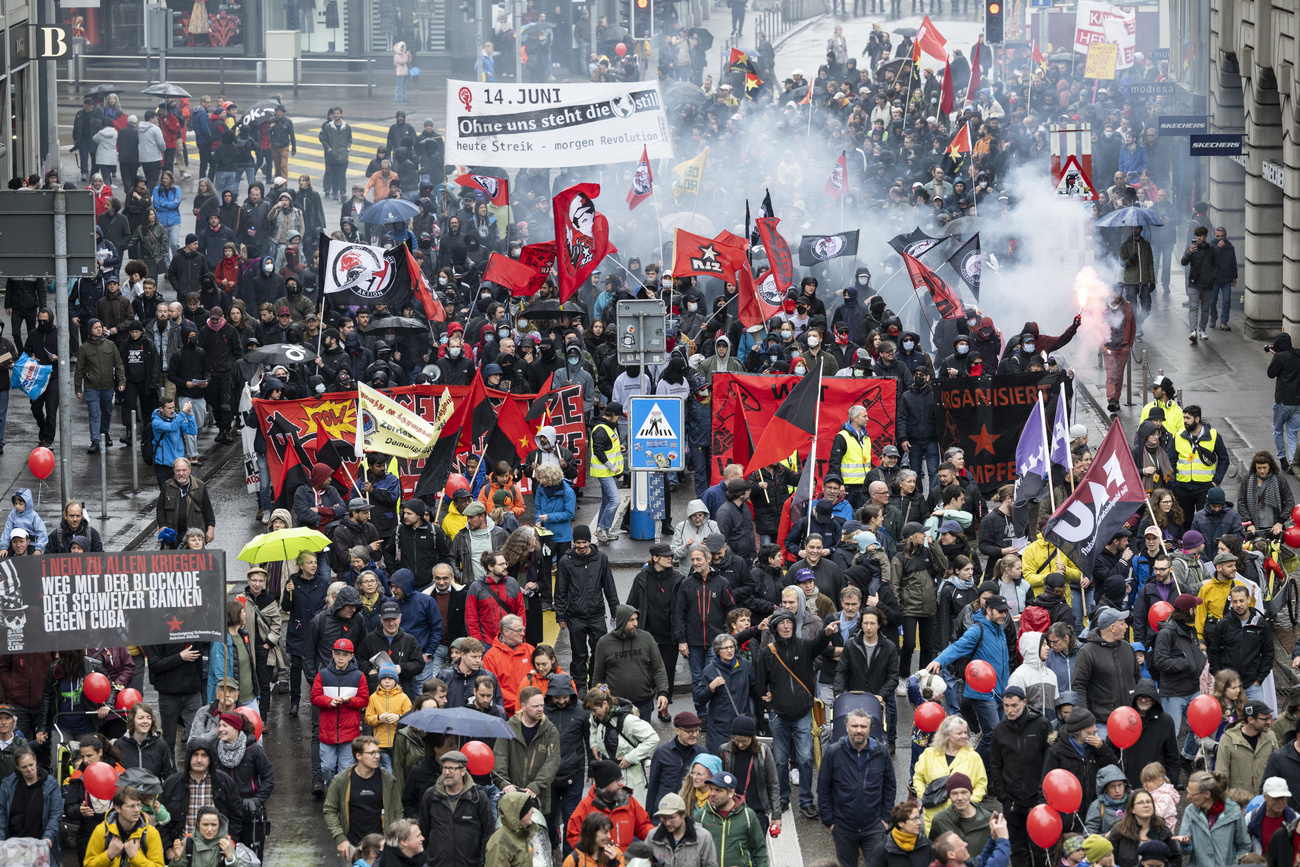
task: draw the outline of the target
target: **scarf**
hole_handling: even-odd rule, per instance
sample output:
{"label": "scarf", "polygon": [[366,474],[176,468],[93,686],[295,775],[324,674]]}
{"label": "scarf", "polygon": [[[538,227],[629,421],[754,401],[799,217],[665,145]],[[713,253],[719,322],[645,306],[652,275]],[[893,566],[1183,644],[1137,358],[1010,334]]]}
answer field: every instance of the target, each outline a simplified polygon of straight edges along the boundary
{"label": "scarf", "polygon": [[917,843],[919,835],[905,832],[899,828],[895,827],[891,832],[891,836],[898,847],[904,852],[909,852],[913,851]]}
{"label": "scarf", "polygon": [[1271,507],[1276,515],[1280,517],[1285,514],[1282,507],[1280,493],[1278,486],[1280,478],[1272,473],[1262,480],[1256,474],[1252,473],[1249,480],[1243,487],[1245,498],[1244,508],[1247,515],[1259,515],[1261,502]]}
{"label": "scarf", "polygon": [[1206,813],[1207,824],[1212,828],[1224,811],[1225,807],[1225,802],[1215,801]]}
{"label": "scarf", "polygon": [[226,322],[225,317],[215,322],[209,318],[207,322],[208,327],[215,332],[219,332]]}
{"label": "scarf", "polygon": [[240,763],[245,753],[247,744],[246,735],[241,732],[233,743],[227,743],[219,739],[216,741],[217,757],[221,765],[226,768],[234,768]]}
{"label": "scarf", "polygon": [[377,588],[374,593],[368,596],[364,594],[360,596],[363,607],[366,612],[371,612],[379,601],[381,597],[381,592]]}

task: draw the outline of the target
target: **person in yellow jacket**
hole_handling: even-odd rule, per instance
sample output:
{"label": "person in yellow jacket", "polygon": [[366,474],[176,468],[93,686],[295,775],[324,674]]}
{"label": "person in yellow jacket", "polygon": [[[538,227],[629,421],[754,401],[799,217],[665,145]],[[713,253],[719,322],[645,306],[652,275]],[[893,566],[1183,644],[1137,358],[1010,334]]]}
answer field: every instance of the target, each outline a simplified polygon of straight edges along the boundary
{"label": "person in yellow jacket", "polygon": [[449,543],[453,540],[458,533],[466,526],[467,521],[463,511],[470,505],[472,500],[468,488],[462,486],[455,489],[452,496],[452,504],[446,508],[446,513],[442,519],[441,525],[444,533]]}
{"label": "person in yellow jacket", "polygon": [[1164,413],[1163,425],[1171,436],[1176,436],[1184,430],[1183,410],[1174,399],[1176,391],[1172,382],[1168,377],[1162,375],[1156,377],[1152,385],[1153,400],[1144,406],[1140,416],[1139,425],[1148,420],[1153,409],[1157,407],[1161,408]]}
{"label": "person in yellow jacket", "polygon": [[[972,782],[972,802],[980,803],[988,792],[988,778],[982,758],[969,744],[969,730],[965,719],[958,715],[950,715],[941,723],[929,746],[921,754],[917,761],[914,771],[913,787],[918,801],[923,801],[926,790],[930,784],[956,773],[964,773]],[[933,818],[939,812],[949,806],[945,799],[942,804],[924,809],[925,830],[928,835]]]}
{"label": "person in yellow jacket", "polygon": [[868,412],[863,406],[855,405],[848,409],[848,419],[835,436],[829,458],[827,474],[834,474],[840,477],[844,486],[846,498],[856,510],[865,503],[867,495],[867,474],[872,470],[872,442],[866,431]]}
{"label": "person in yellow jacket", "polygon": [[165,860],[163,845],[159,831],[142,818],[142,795],[133,787],[124,787],[117,792],[113,800],[114,807],[106,816],[104,822],[95,829],[88,844],[83,867],[163,867]]}
{"label": "person in yellow jacket", "polygon": [[1071,602],[1071,586],[1077,588],[1082,578],[1081,570],[1055,546],[1045,540],[1041,533],[1026,547],[1021,555],[1024,578],[1036,595],[1043,592],[1046,575],[1056,572],[1063,574],[1067,580],[1064,596],[1067,602]]}
{"label": "person in yellow jacket", "polygon": [[604,408],[602,421],[593,426],[591,436],[591,475],[597,479],[601,487],[601,504],[597,519],[597,525],[594,535],[598,541],[608,542],[619,533],[610,531],[620,502],[616,479],[622,475],[624,467],[624,456],[618,433],[617,425],[623,414],[622,404],[612,402]]}
{"label": "person in yellow jacket", "polygon": [[1252,583],[1238,578],[1236,574],[1237,562],[1236,556],[1227,552],[1222,552],[1215,555],[1213,562],[1215,573],[1211,578],[1202,583],[1197,593],[1203,603],[1197,607],[1195,618],[1198,635],[1204,640],[1206,623],[1220,620],[1228,605],[1231,589],[1235,586],[1248,587],[1254,599],[1254,587]]}
{"label": "person in yellow jacket", "polygon": [[365,715],[366,723],[371,726],[382,751],[381,764],[386,770],[392,771],[392,751],[395,741],[397,720],[412,708],[411,701],[399,685],[399,668],[390,662],[379,666],[378,687],[370,696]]}

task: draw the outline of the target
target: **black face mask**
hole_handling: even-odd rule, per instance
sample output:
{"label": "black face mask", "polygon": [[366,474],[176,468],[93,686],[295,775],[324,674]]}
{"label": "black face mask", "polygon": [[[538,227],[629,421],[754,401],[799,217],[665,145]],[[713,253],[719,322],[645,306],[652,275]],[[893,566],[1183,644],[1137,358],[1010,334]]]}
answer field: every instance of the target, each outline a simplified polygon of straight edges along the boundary
{"label": "black face mask", "polygon": [[45,320],[38,323],[39,330],[46,332],[51,331],[53,327],[52,321]]}

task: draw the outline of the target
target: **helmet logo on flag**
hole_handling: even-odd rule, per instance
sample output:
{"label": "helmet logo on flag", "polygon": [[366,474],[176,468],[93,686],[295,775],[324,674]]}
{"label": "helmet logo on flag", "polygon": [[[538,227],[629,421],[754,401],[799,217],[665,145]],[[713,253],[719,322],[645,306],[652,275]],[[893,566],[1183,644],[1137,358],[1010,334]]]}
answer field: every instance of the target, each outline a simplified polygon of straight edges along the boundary
{"label": "helmet logo on flag", "polygon": [[631,189],[636,196],[647,195],[651,192],[651,179],[649,166],[644,163],[639,163],[634,173],[631,184]]}
{"label": "helmet logo on flag", "polygon": [[964,280],[969,284],[973,284],[978,285],[981,273],[981,256],[977,250],[970,250],[963,259],[960,265],[960,272]]}
{"label": "helmet logo on flag", "polygon": [[331,243],[332,259],[328,264],[327,273],[331,275],[335,284],[340,287],[349,287],[357,296],[367,298],[379,298],[389,290],[394,275],[388,260],[376,254],[374,249],[365,245],[355,244],[338,245]]}
{"label": "helmet logo on flag", "polygon": [[822,237],[812,243],[812,253],[815,258],[825,261],[836,257],[845,249],[846,241],[843,235],[831,235]]}
{"label": "helmet logo on flag", "polygon": [[500,179],[492,176],[473,174],[470,176],[475,182],[479,184],[489,199],[495,199],[498,194]]}
{"label": "helmet logo on flag", "polygon": [[756,290],[763,302],[770,306],[776,307],[781,305],[783,300],[783,294],[778,287],[774,271],[768,270],[756,286]]}

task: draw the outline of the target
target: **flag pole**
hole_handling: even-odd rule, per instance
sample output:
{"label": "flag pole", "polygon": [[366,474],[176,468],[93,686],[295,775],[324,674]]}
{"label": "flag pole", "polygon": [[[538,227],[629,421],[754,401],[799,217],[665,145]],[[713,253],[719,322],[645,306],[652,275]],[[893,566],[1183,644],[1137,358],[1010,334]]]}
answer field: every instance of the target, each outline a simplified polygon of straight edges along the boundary
{"label": "flag pole", "polygon": [[670,263],[665,261],[660,210],[658,203],[658,190],[652,188],[652,192],[651,196],[654,205],[656,225],[658,241],[657,260],[661,267],[660,273],[669,270]]}
{"label": "flag pole", "polygon": [[821,389],[823,378],[823,367],[819,358],[818,363],[818,396],[816,404],[813,439],[808,459],[812,464],[809,468],[809,485],[807,505],[807,528],[805,537],[811,533],[811,526],[813,511],[813,493],[815,489],[816,464],[821,404]]}
{"label": "flag pole", "polygon": [[920,52],[919,45],[914,44],[909,72],[909,82],[905,96],[903,126],[906,129],[907,116],[910,105],[912,86],[914,80],[915,68],[919,62]]}
{"label": "flag pole", "polygon": [[1056,511],[1056,506],[1052,481],[1051,444],[1046,423],[1045,412],[1046,412],[1041,389],[1038,394],[1038,399],[1044,446],[1047,450],[1046,473],[1046,478],[1052,514]]}

